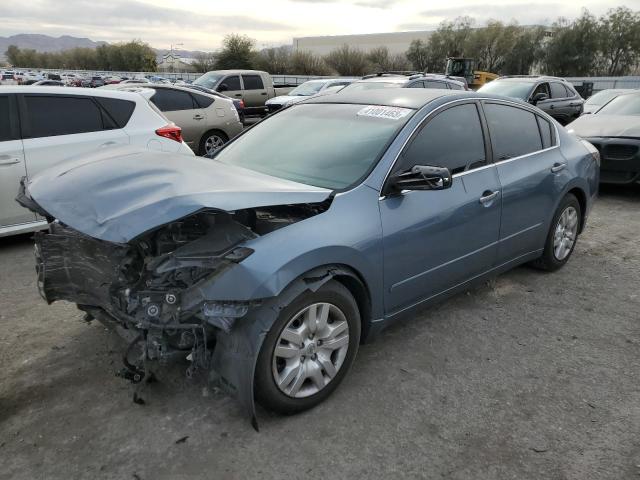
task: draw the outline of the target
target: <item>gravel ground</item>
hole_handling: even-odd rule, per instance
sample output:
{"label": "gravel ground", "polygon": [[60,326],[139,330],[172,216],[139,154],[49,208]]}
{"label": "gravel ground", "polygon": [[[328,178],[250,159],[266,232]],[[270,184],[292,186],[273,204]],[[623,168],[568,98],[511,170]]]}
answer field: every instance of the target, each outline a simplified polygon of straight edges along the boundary
{"label": "gravel ground", "polygon": [[184,365],[177,365],[144,392],[145,406],[132,403],[130,386],[112,374],[119,368],[123,342],[98,323],[84,324],[80,312],[66,302],[47,306],[36,293],[31,244],[27,237],[0,240],[0,479],[154,479],[345,478],[524,479],[639,479],[640,467],[640,188],[605,188],[569,264],[562,271],[548,275],[524,266],[386,331],[376,342],[362,347],[352,371],[336,394],[314,410],[291,418],[259,412],[261,431],[256,434],[231,398],[183,378]]}

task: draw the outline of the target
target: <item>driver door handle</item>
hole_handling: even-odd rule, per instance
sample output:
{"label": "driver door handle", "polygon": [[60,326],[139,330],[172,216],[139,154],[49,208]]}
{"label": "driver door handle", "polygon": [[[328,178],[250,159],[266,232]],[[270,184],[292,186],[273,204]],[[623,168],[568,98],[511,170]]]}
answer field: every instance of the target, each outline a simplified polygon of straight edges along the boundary
{"label": "driver door handle", "polygon": [[20,159],[16,157],[11,157],[8,155],[0,155],[0,165],[9,165],[16,164],[20,162]]}
{"label": "driver door handle", "polygon": [[555,163],[551,168],[551,172],[553,173],[557,173],[561,171],[566,168],[567,164],[565,163]]}
{"label": "driver door handle", "polygon": [[488,191],[488,190],[484,192],[482,197],[480,197],[479,202],[483,205],[487,206],[499,195],[499,191]]}

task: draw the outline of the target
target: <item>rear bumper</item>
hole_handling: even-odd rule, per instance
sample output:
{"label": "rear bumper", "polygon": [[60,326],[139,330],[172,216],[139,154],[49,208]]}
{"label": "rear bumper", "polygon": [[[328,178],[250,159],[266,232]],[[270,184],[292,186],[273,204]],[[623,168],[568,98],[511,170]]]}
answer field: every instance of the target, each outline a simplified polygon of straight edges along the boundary
{"label": "rear bumper", "polygon": [[600,177],[600,183],[623,184],[630,184],[640,181],[640,139],[631,138],[609,137],[584,138],[597,148],[600,153],[601,160]]}

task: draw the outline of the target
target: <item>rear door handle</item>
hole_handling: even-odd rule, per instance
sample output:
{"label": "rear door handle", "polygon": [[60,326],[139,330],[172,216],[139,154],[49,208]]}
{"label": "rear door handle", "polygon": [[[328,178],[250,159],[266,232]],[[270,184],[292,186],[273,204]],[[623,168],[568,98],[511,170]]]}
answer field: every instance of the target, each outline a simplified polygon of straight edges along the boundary
{"label": "rear door handle", "polygon": [[235,97],[242,97],[242,94],[235,94]]}
{"label": "rear door handle", "polygon": [[557,173],[561,171],[566,168],[567,164],[565,163],[555,163],[551,168],[551,172],[553,173]]}
{"label": "rear door handle", "polygon": [[197,115],[194,115],[193,119],[197,120],[201,120],[204,119],[204,116],[199,114],[195,114]]}
{"label": "rear door handle", "polygon": [[266,92],[262,92],[261,94],[262,96],[266,96],[268,94]]}
{"label": "rear door handle", "polygon": [[20,159],[16,157],[11,157],[7,155],[4,155],[0,156],[0,165],[9,165],[16,164],[20,162]]}
{"label": "rear door handle", "polygon": [[499,191],[485,191],[482,197],[480,197],[479,202],[484,205],[487,206],[499,195]]}

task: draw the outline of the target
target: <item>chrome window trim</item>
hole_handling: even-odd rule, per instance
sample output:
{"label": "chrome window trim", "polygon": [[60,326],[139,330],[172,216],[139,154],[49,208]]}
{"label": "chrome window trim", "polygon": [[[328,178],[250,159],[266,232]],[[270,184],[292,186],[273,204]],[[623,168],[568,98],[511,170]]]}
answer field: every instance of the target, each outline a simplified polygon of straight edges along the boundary
{"label": "chrome window trim", "polygon": [[[542,116],[542,118],[551,123],[554,128],[555,134],[555,145],[523,155],[495,162],[489,163],[484,166],[462,172],[452,175],[453,179],[467,174],[503,164],[555,149],[560,147],[560,141],[559,132],[555,121],[550,120],[543,116],[530,105],[508,100],[478,97],[467,97],[469,98],[458,99],[447,102],[439,106],[430,112],[412,129],[407,138],[403,143],[398,153],[391,164],[385,176],[379,193],[381,193],[387,181],[390,174],[407,145],[414,135],[430,117],[438,112],[442,109],[456,103],[485,101],[486,102],[510,105],[523,108],[535,115]],[[379,201],[388,197],[379,195]]]}

